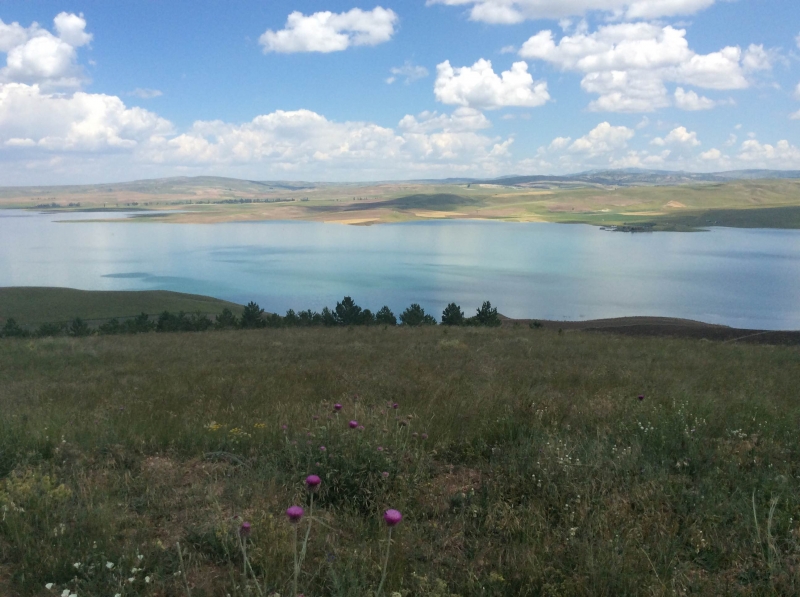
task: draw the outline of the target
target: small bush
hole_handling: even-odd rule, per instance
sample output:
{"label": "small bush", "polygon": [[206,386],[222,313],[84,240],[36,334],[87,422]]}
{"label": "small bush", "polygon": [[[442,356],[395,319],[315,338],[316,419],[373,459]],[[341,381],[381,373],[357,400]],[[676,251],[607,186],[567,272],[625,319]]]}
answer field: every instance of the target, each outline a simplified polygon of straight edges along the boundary
{"label": "small bush", "polygon": [[3,327],[0,331],[0,336],[5,337],[24,337],[29,334],[22,328],[21,328],[13,318],[9,318],[6,322]]}
{"label": "small bush", "polygon": [[57,323],[44,323],[36,330],[35,335],[38,337],[53,337],[62,335],[64,328],[63,324]]}
{"label": "small bush", "polygon": [[91,330],[87,324],[79,317],[76,317],[70,324],[68,327],[68,335],[75,337],[80,337],[87,336],[91,334]]}
{"label": "small bush", "polygon": [[216,316],[214,326],[217,329],[230,329],[238,327],[238,318],[226,307],[221,313]]}

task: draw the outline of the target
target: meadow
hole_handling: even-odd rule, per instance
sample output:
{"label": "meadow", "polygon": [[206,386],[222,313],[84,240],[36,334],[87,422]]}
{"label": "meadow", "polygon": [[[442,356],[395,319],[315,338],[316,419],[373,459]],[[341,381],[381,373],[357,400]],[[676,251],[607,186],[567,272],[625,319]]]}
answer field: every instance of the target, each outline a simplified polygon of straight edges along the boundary
{"label": "meadow", "polygon": [[[496,595],[765,595],[800,593],[800,403],[800,352],[797,348],[661,338],[634,338],[586,332],[509,325],[501,327],[327,327],[0,340],[0,595],[27,596],[292,595],[295,569],[295,532],[307,547],[298,575],[298,592],[307,595],[376,595],[386,563],[383,594],[407,596]],[[388,530],[382,516],[389,507],[402,512],[386,561]],[[305,518],[295,525],[284,514],[292,504],[305,508]],[[310,493],[303,482],[312,473],[322,479],[317,493]]]}

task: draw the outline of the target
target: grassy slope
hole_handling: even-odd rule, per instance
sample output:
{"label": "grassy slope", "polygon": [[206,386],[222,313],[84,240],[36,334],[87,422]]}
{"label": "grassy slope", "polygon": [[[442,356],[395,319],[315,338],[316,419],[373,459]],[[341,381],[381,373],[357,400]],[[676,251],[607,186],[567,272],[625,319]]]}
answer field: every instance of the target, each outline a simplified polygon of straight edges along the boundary
{"label": "grassy slope", "polygon": [[[383,507],[398,507],[406,517],[395,533],[386,589],[418,595],[548,595],[797,594],[800,589],[800,405],[796,399],[800,354],[796,349],[660,339],[637,339],[506,327],[498,329],[311,329],[0,341],[0,499],[6,507],[0,526],[0,595],[41,595],[46,581],[82,594],[184,595],[175,543],[181,541],[193,595],[247,595],[236,538],[237,515],[252,522],[250,553],[255,573],[273,591],[290,594],[292,533],[281,512],[291,503],[307,503],[301,480],[312,471],[324,478],[299,589],[307,595],[364,595],[377,586],[385,532],[378,521]],[[345,405],[340,417],[328,417],[333,401]],[[364,432],[346,429],[350,418],[364,423]],[[394,416],[415,416],[401,427]]]}
{"label": "grassy slope", "polygon": [[78,317],[88,320],[94,320],[134,316],[142,313],[157,314],[163,311],[214,314],[220,313],[226,307],[238,314],[242,307],[238,305],[210,297],[165,291],[87,291],[64,288],[34,287],[0,287],[0,321],[13,317],[19,324],[32,325],[48,322],[63,322]]}

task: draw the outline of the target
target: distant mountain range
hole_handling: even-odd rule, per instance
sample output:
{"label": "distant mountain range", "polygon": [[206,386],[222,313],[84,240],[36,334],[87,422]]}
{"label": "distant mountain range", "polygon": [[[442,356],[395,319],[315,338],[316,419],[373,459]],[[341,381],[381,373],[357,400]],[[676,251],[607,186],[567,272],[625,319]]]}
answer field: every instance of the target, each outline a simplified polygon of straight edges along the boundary
{"label": "distant mountain range", "polygon": [[211,176],[174,177],[105,184],[16,187],[0,187],[0,198],[8,196],[46,196],[50,194],[116,193],[127,192],[158,195],[163,194],[193,194],[204,188],[243,193],[258,193],[268,191],[282,191],[294,193],[307,189],[335,186],[346,186],[361,187],[376,184],[404,184],[459,185],[488,184],[529,188],[574,188],[590,186],[669,186],[696,183],[722,183],[743,180],[776,179],[800,179],[800,171],[760,170],[740,170],[712,173],[699,173],[637,169],[620,169],[616,170],[596,170],[566,175],[513,175],[490,179],[466,178],[427,179],[404,181],[381,181],[354,183],[338,183],[291,181],[260,181]]}
{"label": "distant mountain range", "polygon": [[622,169],[618,170],[596,170],[569,175],[555,176],[540,175],[530,176],[507,176],[489,180],[471,181],[473,183],[534,188],[547,188],[594,185],[603,186],[666,186],[695,183],[722,183],[740,180],[775,179],[800,179],[800,171],[754,170],[741,170],[713,173],[698,173],[636,169]]}

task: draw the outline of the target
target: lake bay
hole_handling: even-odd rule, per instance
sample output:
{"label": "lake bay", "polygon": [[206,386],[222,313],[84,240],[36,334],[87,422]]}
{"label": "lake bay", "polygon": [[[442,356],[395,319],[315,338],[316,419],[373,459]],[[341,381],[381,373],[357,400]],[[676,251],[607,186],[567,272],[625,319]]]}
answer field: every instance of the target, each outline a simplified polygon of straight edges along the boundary
{"label": "lake bay", "polygon": [[201,225],[136,222],[70,222],[108,216],[83,213],[62,214],[0,210],[0,286],[59,286],[90,290],[168,290],[207,295],[242,303],[254,300],[267,310],[283,314],[288,308],[321,310],[347,295],[374,311],[386,304],[397,313],[415,301],[438,318],[447,302],[456,301],[469,315],[486,299],[508,317],[573,320],[642,315],[677,317],[747,328],[772,329],[800,329],[800,230],[714,228],[707,232],[626,234],[606,232],[594,226],[476,221],[432,221],[370,226],[349,226],[308,222],[244,222]]}

